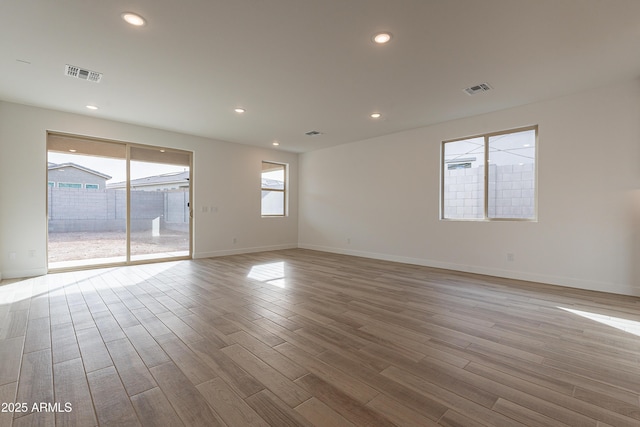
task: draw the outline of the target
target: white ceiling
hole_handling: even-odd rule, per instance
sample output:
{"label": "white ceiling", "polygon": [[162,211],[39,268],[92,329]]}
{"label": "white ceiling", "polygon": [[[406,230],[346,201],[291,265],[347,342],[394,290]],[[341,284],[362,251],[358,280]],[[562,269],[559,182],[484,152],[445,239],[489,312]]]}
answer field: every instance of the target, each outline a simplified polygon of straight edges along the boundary
{"label": "white ceiling", "polygon": [[[640,0],[125,0],[1,0],[0,5],[0,99],[240,143],[269,147],[277,139],[282,150],[303,152],[515,106],[640,76]],[[66,63],[101,72],[104,76],[99,84],[64,76]],[[132,28],[120,18],[123,11],[134,11],[148,19],[146,27]],[[374,45],[370,37],[382,29],[395,35],[387,46]],[[462,89],[487,81],[494,90],[469,97]],[[232,110],[240,105],[248,110],[241,116]],[[95,103],[100,109],[92,113],[84,106]],[[369,119],[371,112],[382,112],[382,119]],[[318,130],[323,135],[308,137],[304,132]]]}

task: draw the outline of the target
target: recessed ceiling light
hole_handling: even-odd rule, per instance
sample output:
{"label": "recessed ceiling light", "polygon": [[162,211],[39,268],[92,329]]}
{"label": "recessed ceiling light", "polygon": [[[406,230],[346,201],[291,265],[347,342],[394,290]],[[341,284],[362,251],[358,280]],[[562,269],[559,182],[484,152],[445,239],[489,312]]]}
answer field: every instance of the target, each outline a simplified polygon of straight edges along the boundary
{"label": "recessed ceiling light", "polygon": [[75,149],[69,149],[69,152],[75,153],[77,150]]}
{"label": "recessed ceiling light", "polygon": [[237,113],[241,114],[246,112],[246,109],[239,107],[240,108],[236,108],[233,110]]}
{"label": "recessed ceiling light", "polygon": [[86,108],[92,110],[98,110],[98,107],[94,105],[86,105]]}
{"label": "recessed ceiling light", "polygon": [[523,147],[530,147],[530,144],[524,144]]}
{"label": "recessed ceiling light", "polygon": [[279,142],[275,141],[271,144],[274,146],[279,146],[280,144]]}
{"label": "recessed ceiling light", "polygon": [[121,15],[123,20],[124,20],[128,23],[134,26],[144,26],[146,23],[145,19],[141,16],[137,14],[130,12],[125,12]]}
{"label": "recessed ceiling light", "polygon": [[163,149],[158,150],[162,153],[165,153],[165,150]]}
{"label": "recessed ceiling light", "polygon": [[370,113],[370,117],[376,119],[380,118],[383,115],[380,113],[376,112],[371,114]]}
{"label": "recessed ceiling light", "polygon": [[391,39],[392,37],[391,33],[385,32],[380,32],[382,33],[378,33],[373,36],[373,41],[378,44],[384,44],[388,43]]}

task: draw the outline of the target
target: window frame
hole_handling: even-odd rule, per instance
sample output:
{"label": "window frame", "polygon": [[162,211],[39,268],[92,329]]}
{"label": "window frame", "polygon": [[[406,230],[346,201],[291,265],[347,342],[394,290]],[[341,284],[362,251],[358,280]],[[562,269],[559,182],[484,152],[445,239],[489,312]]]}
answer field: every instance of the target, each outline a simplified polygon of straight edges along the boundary
{"label": "window frame", "polygon": [[[288,192],[288,164],[272,161],[263,160],[261,163],[261,175],[260,185],[261,197],[260,201],[261,201],[260,209],[261,217],[266,218],[271,218],[284,217],[288,216],[287,204]],[[282,189],[278,188],[267,187],[263,186],[262,181],[262,174],[264,170],[264,164],[279,166],[283,168],[284,176],[284,184]],[[264,214],[262,207],[262,191],[266,191],[283,192],[283,199],[282,214]]]}
{"label": "window frame", "polygon": [[[443,221],[463,221],[480,222],[503,221],[528,222],[538,222],[538,168],[539,158],[538,154],[539,146],[539,133],[538,124],[528,126],[483,134],[476,135],[442,141],[441,145],[440,168],[440,212],[439,219]],[[535,132],[534,160],[534,173],[533,216],[527,218],[505,217],[489,217],[489,139],[501,135],[513,134],[532,130]],[[445,174],[448,170],[445,155],[445,144],[450,143],[468,140],[477,138],[483,138],[483,143],[484,151],[482,156],[484,169],[483,183],[484,187],[483,196],[483,208],[484,210],[482,218],[449,218],[445,217]]]}

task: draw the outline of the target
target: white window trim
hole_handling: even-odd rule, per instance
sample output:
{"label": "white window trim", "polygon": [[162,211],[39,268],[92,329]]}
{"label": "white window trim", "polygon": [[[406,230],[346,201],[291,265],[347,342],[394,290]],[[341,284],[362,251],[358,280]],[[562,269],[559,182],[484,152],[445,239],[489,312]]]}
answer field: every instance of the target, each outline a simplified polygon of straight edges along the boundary
{"label": "white window trim", "polygon": [[[498,221],[533,222],[538,222],[538,169],[539,159],[538,155],[539,143],[539,132],[538,125],[531,125],[507,130],[442,141],[441,145],[440,168],[440,206],[439,219],[443,221],[491,222]],[[534,212],[533,217],[528,218],[490,217],[488,215],[489,208],[488,193],[488,176],[489,150],[487,149],[489,142],[489,138],[497,136],[527,131],[530,130],[535,130],[535,152],[534,175]],[[476,138],[484,138],[484,164],[485,168],[484,181],[484,218],[449,218],[445,217],[445,176],[447,162],[445,158],[445,144],[460,141],[470,140]]]}
{"label": "white window trim", "polygon": [[[283,189],[267,187],[262,187],[262,178],[261,181],[261,194],[263,190],[264,191],[283,192],[283,214],[262,214],[262,204],[260,208],[261,210],[261,218],[279,218],[288,216],[288,182],[289,178],[288,173],[288,164],[273,161],[269,161],[263,160],[261,162],[261,166],[265,163],[284,167],[284,187]],[[261,173],[261,179],[262,177],[262,171]]]}

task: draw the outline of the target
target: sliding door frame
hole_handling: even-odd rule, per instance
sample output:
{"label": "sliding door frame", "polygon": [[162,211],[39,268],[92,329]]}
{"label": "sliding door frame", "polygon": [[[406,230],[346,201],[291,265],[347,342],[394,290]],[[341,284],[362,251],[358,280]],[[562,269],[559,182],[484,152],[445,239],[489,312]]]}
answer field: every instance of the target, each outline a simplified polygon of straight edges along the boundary
{"label": "sliding door frame", "polygon": [[[49,137],[53,136],[70,140],[77,140],[79,144],[86,142],[97,142],[124,146],[125,150],[126,183],[125,187],[126,193],[126,260],[121,262],[88,264],[70,267],[49,268],[49,207],[48,172],[45,181],[46,196],[45,200],[47,224],[46,242],[47,272],[57,272],[103,268],[128,265],[134,265],[192,259],[193,255],[193,151],[150,145],[80,135],[54,131],[46,131],[47,169],[48,170]],[[189,255],[171,257],[157,258],[153,257],[148,259],[136,260],[131,259],[131,148],[137,148],[151,150],[157,150],[163,153],[173,153],[188,156],[189,180],[188,214],[189,218]],[[64,151],[55,150],[59,153]]]}

